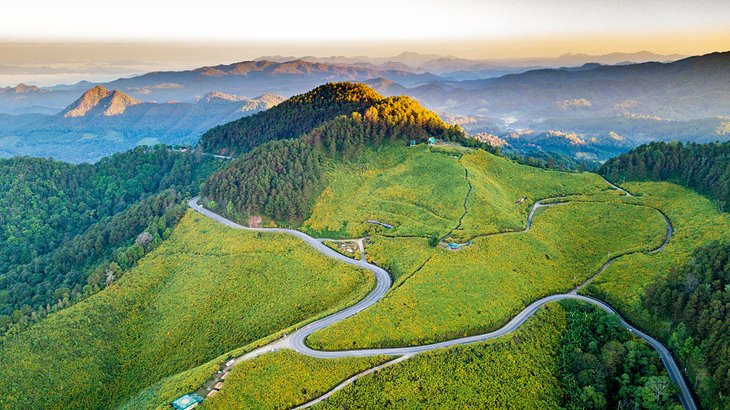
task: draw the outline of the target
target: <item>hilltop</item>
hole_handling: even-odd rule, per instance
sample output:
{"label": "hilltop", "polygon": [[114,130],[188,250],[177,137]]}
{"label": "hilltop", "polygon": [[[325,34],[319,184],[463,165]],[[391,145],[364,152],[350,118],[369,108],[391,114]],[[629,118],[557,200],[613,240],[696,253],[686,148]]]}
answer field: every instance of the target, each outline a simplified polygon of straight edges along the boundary
{"label": "hilltop", "polygon": [[201,138],[201,144],[205,150],[229,154],[244,153],[263,142],[280,139],[296,137],[339,115],[360,112],[382,98],[370,88],[363,85],[350,83],[330,83],[303,94],[295,96],[269,110],[208,130]]}
{"label": "hilltop", "polygon": [[228,155],[241,155],[229,165],[213,176],[206,182],[204,194],[211,200],[221,204],[230,204],[229,209],[246,216],[260,214],[268,219],[280,221],[300,221],[311,209],[312,201],[322,189],[324,162],[336,158],[341,161],[356,161],[359,155],[371,148],[376,149],[388,144],[405,145],[409,140],[424,142],[430,138],[464,141],[464,135],[457,126],[448,126],[435,114],[408,97],[382,97],[366,85],[347,83],[329,83],[304,94],[296,96],[269,110],[213,129],[202,136],[201,145],[205,150]]}

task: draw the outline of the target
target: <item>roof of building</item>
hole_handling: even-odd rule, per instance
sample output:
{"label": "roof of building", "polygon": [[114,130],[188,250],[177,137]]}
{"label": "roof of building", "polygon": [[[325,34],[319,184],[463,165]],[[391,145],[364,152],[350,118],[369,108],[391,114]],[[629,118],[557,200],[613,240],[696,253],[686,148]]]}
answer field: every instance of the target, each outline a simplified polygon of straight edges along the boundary
{"label": "roof of building", "polygon": [[204,400],[200,396],[194,393],[190,393],[192,394],[187,394],[180,397],[175,400],[171,403],[173,407],[177,410],[185,410],[189,409],[202,402]]}
{"label": "roof of building", "polygon": [[448,248],[453,249],[459,249],[460,247],[460,245],[456,243],[450,243],[446,246],[448,246]]}

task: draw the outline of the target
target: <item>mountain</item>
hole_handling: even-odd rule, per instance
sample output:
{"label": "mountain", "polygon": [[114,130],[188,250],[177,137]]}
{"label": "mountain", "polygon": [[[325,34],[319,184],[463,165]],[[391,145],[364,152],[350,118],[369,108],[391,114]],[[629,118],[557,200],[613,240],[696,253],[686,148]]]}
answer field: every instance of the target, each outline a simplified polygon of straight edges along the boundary
{"label": "mountain", "polygon": [[194,103],[164,103],[144,102],[117,90],[108,90],[102,86],[94,86],[86,91],[69,106],[52,114],[30,114],[14,115],[0,114],[0,156],[5,157],[24,155],[54,158],[72,162],[94,162],[105,156],[130,149],[137,145],[171,144],[195,144],[204,132],[213,127],[272,107],[284,100],[281,95],[265,94],[255,98],[251,98],[213,91]]}
{"label": "mountain", "polygon": [[312,201],[323,188],[324,168],[321,164],[328,158],[354,162],[365,149],[394,143],[402,147],[410,140],[424,142],[433,136],[446,140],[464,140],[461,129],[446,125],[436,114],[425,109],[409,97],[383,97],[367,86],[350,83],[328,83],[302,95],[295,96],[270,110],[217,127],[202,135],[201,144],[204,150],[229,155],[241,155],[227,167],[210,177],[202,194],[221,204],[229,204],[241,214],[263,216],[270,220],[293,222],[298,221],[311,212]]}
{"label": "mountain", "polygon": [[39,87],[32,85],[28,85],[21,83],[16,86],[17,87],[12,87],[0,88],[0,94],[6,93],[15,94],[23,94],[35,92],[41,92],[41,89]]}
{"label": "mountain", "polygon": [[564,66],[576,66],[588,63],[597,63],[605,65],[622,65],[635,63],[652,62],[673,62],[685,58],[686,56],[675,54],[666,55],[658,54],[647,51],[640,51],[632,53],[623,53],[619,52],[602,55],[574,54],[563,54],[555,59],[556,64]]}
{"label": "mountain", "polygon": [[[687,58],[669,63],[650,62],[638,64],[616,65],[587,64],[574,68],[541,69],[489,79],[462,81],[436,81],[409,87],[391,83],[381,83],[375,87],[388,95],[403,94],[412,96],[431,109],[450,113],[476,117],[477,121],[465,127],[470,132],[493,132],[508,134],[516,129],[529,129],[539,133],[553,130],[567,133],[576,132],[585,140],[608,137],[612,131],[626,138],[626,147],[630,148],[646,141],[666,139],[682,139],[700,142],[729,138],[722,130],[730,113],[730,51]],[[499,123],[495,130],[494,121]]]}
{"label": "mountain", "polygon": [[123,114],[129,107],[143,103],[143,102],[117,90],[107,91],[103,86],[96,86],[86,92],[77,100],[59,114],[66,118],[93,116],[115,116]]}
{"label": "mountain", "polygon": [[286,98],[280,95],[274,94],[264,94],[258,97],[252,99],[247,97],[216,91],[204,95],[198,103],[218,104],[241,103],[240,110],[244,112],[265,110],[277,105],[286,100]]}
{"label": "mountain", "polygon": [[133,99],[150,102],[173,101],[195,103],[211,92],[248,96],[270,94],[289,96],[302,93],[327,82],[348,81],[358,82],[381,77],[407,85],[438,80],[439,76],[411,69],[401,64],[394,64],[378,67],[365,65],[312,62],[301,59],[293,59],[286,61],[257,60],[202,67],[184,71],[152,72],[129,78],[121,78],[110,82],[98,84],[83,82],[74,85],[40,88],[19,98],[8,89],[0,89],[0,113],[47,113],[54,110],[59,111],[71,104],[78,98],[78,94],[97,85],[109,90],[117,90]]}
{"label": "mountain", "polygon": [[[677,54],[669,55],[662,55],[644,51],[633,53],[612,53],[603,55],[567,54],[552,58],[489,59],[474,59],[462,58],[448,55],[424,54],[413,52],[404,52],[396,56],[384,57],[366,57],[362,56],[354,57],[335,56],[327,57],[300,57],[304,61],[332,64],[340,64],[355,65],[377,69],[383,69],[391,67],[414,72],[429,72],[451,80],[462,80],[491,78],[511,74],[524,72],[532,69],[580,66],[589,63],[597,63],[606,65],[640,63],[652,61],[667,62],[674,61],[685,57]],[[295,59],[295,57],[272,56],[263,58],[274,61],[286,61]]]}
{"label": "mountain", "polygon": [[[279,57],[204,67],[186,71],[154,72],[101,84],[80,83],[72,86],[37,88],[20,85],[0,92],[0,114],[55,114],[62,111],[68,122],[42,117],[33,123],[27,116],[17,121],[0,120],[0,155],[43,155],[75,161],[93,161],[116,150],[127,149],[137,143],[194,143],[207,129],[272,106],[284,98],[268,98],[272,94],[287,96],[296,95],[328,82],[346,81],[366,83],[385,96],[409,95],[446,118],[473,117],[463,128],[470,133],[488,132],[505,138],[515,130],[533,130],[533,136],[552,131],[578,134],[590,150],[574,152],[575,146],[559,148],[550,137],[529,142],[530,136],[509,146],[565,151],[601,160],[647,141],[659,139],[680,139],[702,141],[727,138],[729,134],[722,132],[730,116],[728,53],[718,53],[670,62],[623,63],[633,60],[670,60],[677,56],[664,56],[644,52],[601,56],[567,55],[551,60],[471,60],[454,57],[409,53],[383,58],[347,57],[305,57],[298,59]],[[105,98],[99,89],[79,101],[79,95],[97,86],[114,94]],[[618,145],[609,138],[613,131],[626,139]],[[607,145],[594,149],[593,139],[606,141]],[[82,155],[65,153],[68,149],[86,151]],[[528,70],[543,64],[559,67]]]}
{"label": "mountain", "polygon": [[341,115],[348,115],[354,112],[363,113],[365,109],[381,98],[375,91],[361,84],[345,83],[328,83],[304,94],[295,96],[271,109],[209,130],[201,138],[200,144],[208,152],[216,152],[226,154],[242,154],[262,143],[268,141],[295,137]]}
{"label": "mountain", "polygon": [[534,70],[523,73],[482,80],[434,82],[428,84],[438,85],[439,90],[448,90],[445,94],[432,92],[432,88],[422,85],[408,88],[409,94],[421,99],[431,106],[462,114],[483,113],[498,116],[519,114],[518,120],[537,122],[552,116],[565,116],[567,112],[573,116],[622,115],[626,113],[675,120],[727,115],[730,111],[730,100],[726,98],[730,89],[730,52],[688,58],[670,63],[648,63],[612,66],[593,64],[584,65],[578,69],[568,68]]}

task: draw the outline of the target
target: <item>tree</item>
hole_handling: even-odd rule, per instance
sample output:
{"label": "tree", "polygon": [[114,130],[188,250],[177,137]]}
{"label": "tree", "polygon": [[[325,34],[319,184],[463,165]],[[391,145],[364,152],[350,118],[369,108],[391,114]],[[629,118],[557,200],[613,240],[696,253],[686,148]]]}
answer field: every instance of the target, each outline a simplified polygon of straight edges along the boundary
{"label": "tree", "polygon": [[150,232],[145,231],[145,232],[140,233],[137,237],[135,241],[136,244],[144,248],[145,248],[152,242],[153,238],[152,234],[148,233]]}
{"label": "tree", "polygon": [[666,400],[667,394],[667,389],[671,386],[670,382],[667,377],[661,376],[651,376],[646,380],[645,386],[653,393],[654,397],[654,404],[659,406]]}

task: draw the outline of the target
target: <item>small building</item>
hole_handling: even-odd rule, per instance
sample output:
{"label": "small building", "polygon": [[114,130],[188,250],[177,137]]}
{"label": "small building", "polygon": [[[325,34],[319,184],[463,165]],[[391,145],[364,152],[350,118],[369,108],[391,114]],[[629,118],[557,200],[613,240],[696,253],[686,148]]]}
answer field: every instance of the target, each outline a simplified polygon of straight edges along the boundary
{"label": "small building", "polygon": [[461,248],[460,245],[454,242],[447,244],[447,248],[450,250],[459,250]]}
{"label": "small building", "polygon": [[214,387],[216,390],[220,390],[223,386],[223,382],[221,381],[217,383],[216,383]]}
{"label": "small building", "polygon": [[194,393],[190,393],[182,396],[171,402],[172,407],[176,410],[189,410],[194,408],[198,406],[203,400],[198,394]]}
{"label": "small building", "polygon": [[436,141],[437,140],[433,137],[430,137],[428,140],[428,144],[430,145],[434,145]]}
{"label": "small building", "polygon": [[415,139],[411,139],[409,142],[409,146],[411,147],[416,146],[416,141]]}
{"label": "small building", "polygon": [[218,390],[212,390],[207,394],[206,398],[210,398],[214,396],[218,393]]}

